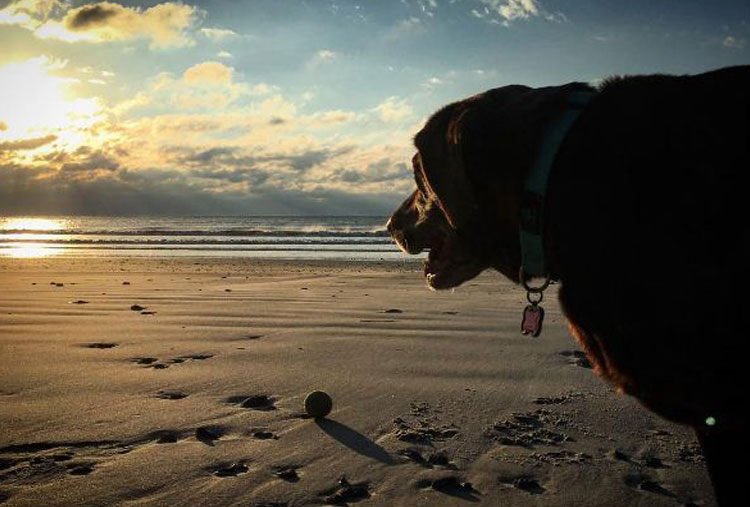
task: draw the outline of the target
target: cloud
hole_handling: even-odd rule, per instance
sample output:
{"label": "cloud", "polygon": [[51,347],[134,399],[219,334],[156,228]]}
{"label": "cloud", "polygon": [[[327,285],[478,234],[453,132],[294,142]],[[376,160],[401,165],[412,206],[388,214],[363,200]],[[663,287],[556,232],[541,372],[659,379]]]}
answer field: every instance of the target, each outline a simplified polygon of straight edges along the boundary
{"label": "cloud", "polygon": [[70,42],[84,41],[93,43],[142,39],[149,39],[151,48],[183,47],[195,44],[188,32],[202,19],[205,12],[197,7],[179,3],[169,2],[159,3],[146,9],[125,6],[118,3],[106,1],[81,5],[73,8],[69,2],[60,0],[15,0],[0,12],[0,23],[15,24],[30,30],[39,38],[64,40]]}
{"label": "cloud", "polygon": [[234,69],[218,62],[208,61],[193,66],[187,69],[183,75],[183,79],[186,83],[202,85],[204,84],[211,85],[227,85],[231,83]]}
{"label": "cloud", "polygon": [[505,20],[510,21],[521,18],[522,19],[539,15],[539,8],[535,0],[479,0],[491,10],[497,13]]}
{"label": "cloud", "polygon": [[385,35],[385,39],[392,41],[406,37],[419,34],[424,34],[427,30],[420,18],[413,16],[406,19],[399,20],[396,24],[389,28]]}
{"label": "cloud", "polygon": [[473,17],[485,20],[491,23],[506,26],[510,26],[511,22],[521,19],[526,19],[540,17],[548,21],[560,23],[568,22],[567,16],[561,12],[550,12],[544,9],[537,0],[478,0],[483,6],[479,9],[471,9],[470,13]]}
{"label": "cloud", "polygon": [[315,55],[309,60],[308,65],[308,69],[313,69],[323,64],[332,62],[335,59],[339,57],[339,54],[331,50],[327,49],[322,49],[315,53]]}
{"label": "cloud", "polygon": [[30,30],[34,30],[48,20],[60,19],[70,7],[68,1],[58,0],[16,0],[10,2],[7,6],[0,11],[0,24],[11,24],[18,25]]}
{"label": "cloud", "polygon": [[729,35],[723,39],[722,44],[725,47],[735,49],[744,49],[746,40],[743,38],[737,38],[733,36]]}
{"label": "cloud", "polygon": [[216,56],[217,58],[228,59],[233,59],[233,55],[229,52],[225,51],[219,51]]}
{"label": "cloud", "polygon": [[374,108],[383,122],[390,123],[400,122],[413,114],[413,108],[407,104],[405,100],[398,97],[390,97]]}
{"label": "cloud", "polygon": [[235,32],[229,29],[213,28],[201,28],[200,33],[210,40],[214,42],[222,42],[240,36]]}
{"label": "cloud", "polygon": [[[58,136],[52,135],[46,135],[48,136],[26,139],[11,141],[0,142],[0,153],[8,151],[13,151],[32,150],[48,144],[56,140]],[[0,123],[0,130],[6,130],[2,128],[5,124]]]}
{"label": "cloud", "polygon": [[276,87],[263,83],[252,83],[244,81],[236,81],[234,68],[218,61],[208,61],[195,64],[185,70],[179,77],[167,72],[161,73],[151,79],[145,89],[133,98],[113,108],[119,115],[135,107],[150,106],[152,110],[159,109],[163,111],[169,109],[209,111],[218,114],[240,102],[244,102],[268,95],[276,91]]}

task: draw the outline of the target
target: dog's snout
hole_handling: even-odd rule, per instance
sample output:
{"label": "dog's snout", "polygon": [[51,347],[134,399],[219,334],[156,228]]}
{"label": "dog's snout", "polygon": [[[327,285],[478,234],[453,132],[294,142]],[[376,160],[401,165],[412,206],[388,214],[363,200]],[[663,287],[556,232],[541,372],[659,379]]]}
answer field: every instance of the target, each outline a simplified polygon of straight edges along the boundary
{"label": "dog's snout", "polygon": [[395,214],[389,218],[386,224],[386,228],[390,235],[395,238],[399,234],[403,233],[404,227],[402,221],[398,216],[398,213]]}
{"label": "dog's snout", "polygon": [[390,235],[400,249],[406,253],[410,254],[414,254],[413,248],[410,244],[407,231],[402,226],[401,221],[398,217],[396,212],[386,223],[386,227]]}

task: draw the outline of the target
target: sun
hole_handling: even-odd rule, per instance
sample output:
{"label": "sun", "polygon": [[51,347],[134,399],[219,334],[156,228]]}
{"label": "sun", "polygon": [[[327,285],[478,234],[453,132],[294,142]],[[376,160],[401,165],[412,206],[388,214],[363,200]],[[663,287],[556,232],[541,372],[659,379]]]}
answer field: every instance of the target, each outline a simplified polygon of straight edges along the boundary
{"label": "sun", "polygon": [[0,133],[7,139],[21,139],[37,135],[70,131],[90,125],[97,120],[101,110],[101,105],[97,99],[87,98],[71,98],[66,95],[66,89],[73,80],[52,74],[65,67],[66,61],[52,60],[45,55],[22,62],[10,63],[0,67],[0,120],[5,128]]}

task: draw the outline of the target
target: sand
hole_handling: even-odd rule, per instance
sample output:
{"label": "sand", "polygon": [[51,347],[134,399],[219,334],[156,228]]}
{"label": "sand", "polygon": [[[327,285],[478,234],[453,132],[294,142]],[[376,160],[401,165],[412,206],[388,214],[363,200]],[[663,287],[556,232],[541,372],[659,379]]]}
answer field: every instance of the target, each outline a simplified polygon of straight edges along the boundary
{"label": "sand", "polygon": [[[389,506],[496,505],[714,505],[713,493],[693,432],[657,417],[630,398],[618,394],[593,374],[570,336],[553,294],[547,296],[545,330],[539,339],[520,335],[518,327],[525,294],[496,274],[486,273],[452,293],[428,292],[417,264],[181,259],[0,259],[0,504],[11,506],[72,505],[385,505]],[[333,397],[333,412],[324,420],[305,417],[303,403],[307,392],[321,388]]]}

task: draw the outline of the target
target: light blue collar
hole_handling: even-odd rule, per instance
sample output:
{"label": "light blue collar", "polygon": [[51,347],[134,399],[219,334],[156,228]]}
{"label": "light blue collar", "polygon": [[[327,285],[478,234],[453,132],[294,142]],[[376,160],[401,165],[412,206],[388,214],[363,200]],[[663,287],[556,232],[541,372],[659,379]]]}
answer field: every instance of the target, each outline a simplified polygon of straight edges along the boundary
{"label": "light blue collar", "polygon": [[568,132],[585,107],[597,92],[591,91],[572,92],[566,97],[567,107],[550,125],[542,141],[533,164],[528,173],[520,205],[520,239],[522,259],[521,270],[521,282],[523,283],[532,278],[549,276],[544,256],[543,239],[543,219],[544,203],[551,170],[558,151]]}

